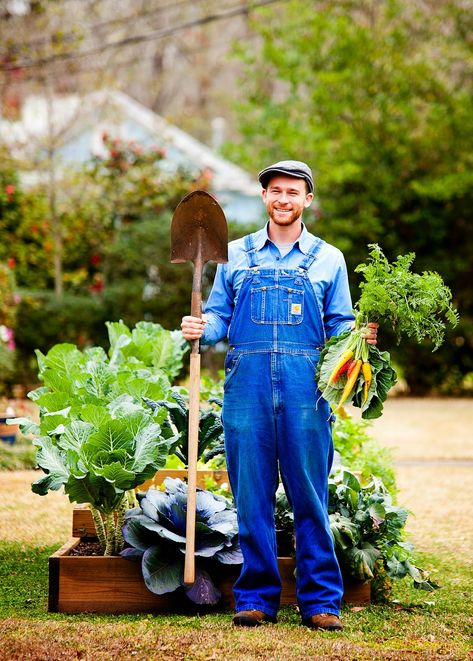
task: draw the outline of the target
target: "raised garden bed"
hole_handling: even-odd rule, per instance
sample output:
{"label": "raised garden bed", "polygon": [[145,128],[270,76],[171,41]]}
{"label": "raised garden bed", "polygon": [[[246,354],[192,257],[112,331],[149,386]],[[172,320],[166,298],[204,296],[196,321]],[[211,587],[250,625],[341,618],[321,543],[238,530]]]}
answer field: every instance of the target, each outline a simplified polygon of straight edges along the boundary
{"label": "raised garden bed", "polygon": [[[182,612],[212,610],[211,607],[198,606],[189,601],[182,590],[163,595],[155,595],[146,588],[141,573],[140,563],[115,556],[71,556],[70,552],[81,542],[80,538],[73,538],[49,558],[49,596],[48,611],[53,612],[76,613],[84,612],[107,613],[151,613]],[[215,583],[222,595],[219,603],[214,609],[232,609],[234,605],[232,586],[239,573],[238,566],[222,566],[221,573],[213,575]],[[296,604],[294,569],[296,561],[290,557],[283,557],[278,559],[280,573],[283,585],[281,600],[282,605]],[[351,604],[366,604],[370,602],[370,583],[346,582],[345,587],[344,601]]]}
{"label": "raised garden bed", "polygon": [[[152,613],[209,611],[212,607],[200,607],[190,602],[182,590],[163,595],[155,595],[147,589],[142,577],[140,563],[115,556],[106,557],[94,555],[85,556],[69,555],[82,540],[95,540],[95,529],[90,511],[86,506],[77,506],[73,512],[73,531],[74,537],[49,558],[49,611],[69,613],[89,612],[104,613]],[[234,605],[232,586],[239,573],[239,566],[221,565],[219,572],[212,575],[215,583],[222,595],[219,604],[212,609],[232,609]],[[294,569],[296,561],[291,557],[280,557],[278,561],[282,582],[281,605],[296,604]],[[351,604],[366,604],[370,602],[370,584],[357,581],[345,580],[344,601]]]}

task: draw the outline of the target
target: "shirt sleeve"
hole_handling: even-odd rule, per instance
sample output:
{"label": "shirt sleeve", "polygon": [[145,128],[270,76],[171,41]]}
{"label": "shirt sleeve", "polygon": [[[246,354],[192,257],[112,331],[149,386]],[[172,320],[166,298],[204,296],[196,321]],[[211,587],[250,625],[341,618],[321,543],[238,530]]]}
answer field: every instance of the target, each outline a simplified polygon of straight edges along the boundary
{"label": "shirt sleeve", "polygon": [[226,338],[231,319],[233,314],[234,304],[234,296],[233,289],[228,278],[228,264],[218,264],[216,273],[212,289],[205,307],[204,311],[207,316],[207,320],[201,340],[202,344],[212,345],[225,338]]}
{"label": "shirt sleeve", "polygon": [[339,260],[331,283],[325,292],[324,311],[324,323],[326,335],[329,338],[335,335],[339,335],[353,328],[354,317],[350,292],[346,264],[343,256],[340,252]]}

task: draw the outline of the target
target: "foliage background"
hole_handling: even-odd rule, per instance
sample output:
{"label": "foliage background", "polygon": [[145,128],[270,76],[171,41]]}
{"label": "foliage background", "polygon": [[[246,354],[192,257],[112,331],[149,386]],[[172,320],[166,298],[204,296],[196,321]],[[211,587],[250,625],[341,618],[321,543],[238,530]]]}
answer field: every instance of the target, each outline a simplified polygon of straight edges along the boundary
{"label": "foliage background", "polygon": [[[366,244],[378,241],[389,258],[415,250],[415,271],[437,269],[451,288],[462,319],[439,351],[407,341],[397,348],[388,328],[381,328],[382,346],[390,349],[413,393],[471,394],[473,386],[472,192],[473,174],[473,16],[470,3],[463,0],[316,1],[280,0],[267,8],[252,9],[242,23],[232,22],[233,59],[217,58],[227,77],[211,76],[207,56],[200,61],[188,52],[188,75],[201,82],[199,89],[189,86],[184,112],[175,114],[162,96],[158,105],[151,102],[145,83],[141,100],[163,114],[171,109],[182,126],[211,141],[202,126],[210,126],[209,98],[227,120],[232,138],[225,146],[225,154],[255,175],[266,163],[285,158],[308,160],[316,175],[318,199],[306,216],[307,227],[343,250],[348,261],[354,301],[359,296],[353,268],[366,258]],[[144,317],[175,329],[188,306],[191,265],[176,267],[168,263],[170,216],[178,200],[193,187],[208,187],[207,180],[193,181],[184,171],[165,181],[157,175],[161,149],[143,152],[139,145],[119,143],[111,133],[104,137],[109,156],[57,180],[25,190],[17,173],[25,168],[3,151],[0,166],[0,261],[15,261],[15,274],[22,296],[16,327],[18,380],[33,378],[32,349],[47,349],[57,340],[68,339],[82,345],[104,341],[104,319],[124,319],[129,325]],[[71,91],[71,80],[83,91],[104,81],[94,81],[67,64],[69,56],[96,37],[84,13],[78,31],[57,33],[58,20],[70,29],[64,4],[37,3],[40,13],[7,19],[18,28],[8,42],[9,60],[49,55],[47,38],[39,47],[27,40],[30,23],[49,35],[54,63],[46,66],[49,78],[35,69],[0,72],[3,92],[35,83],[57,85],[57,91]],[[217,23],[207,33],[205,24],[184,35],[182,43],[175,35],[152,46],[164,52],[171,42],[179,51],[187,34],[195,36],[196,52],[210,53],[227,22]],[[108,81],[136,94],[140,73],[131,60],[125,69],[137,79],[129,83],[109,59]],[[59,278],[65,290],[61,300],[51,293]],[[128,6],[117,6],[117,24],[124,21]],[[163,68],[161,80],[175,75],[171,57],[168,72]],[[248,228],[230,226],[231,236],[245,233]],[[213,269],[207,268],[204,289],[210,286]],[[107,0],[99,1],[93,11],[106,11]],[[148,19],[137,10],[136,27]],[[103,40],[116,36],[111,23]],[[165,16],[165,25],[173,23],[171,14]],[[58,254],[63,270],[58,277]]]}
{"label": "foliage background", "polygon": [[[365,261],[367,243],[379,242],[390,259],[413,250],[417,254],[414,270],[438,270],[452,289],[462,320],[441,351],[431,356],[431,347],[407,342],[393,352],[413,392],[424,392],[434,387],[451,392],[461,391],[464,376],[473,370],[473,291],[471,287],[473,238],[472,208],[473,196],[473,39],[473,15],[469,3],[453,2],[417,3],[395,0],[374,3],[343,0],[323,4],[327,11],[315,11],[311,3],[293,0],[280,6],[279,11],[263,10],[253,28],[260,36],[259,44],[239,47],[237,52],[246,65],[246,93],[239,106],[241,141],[227,145],[226,154],[249,167],[262,166],[284,157],[305,160],[313,165],[316,174],[319,202],[314,208],[308,226],[345,252],[350,274],[358,262]],[[356,278],[351,274],[354,301],[358,296]],[[392,340],[382,327],[383,342],[388,347]]]}

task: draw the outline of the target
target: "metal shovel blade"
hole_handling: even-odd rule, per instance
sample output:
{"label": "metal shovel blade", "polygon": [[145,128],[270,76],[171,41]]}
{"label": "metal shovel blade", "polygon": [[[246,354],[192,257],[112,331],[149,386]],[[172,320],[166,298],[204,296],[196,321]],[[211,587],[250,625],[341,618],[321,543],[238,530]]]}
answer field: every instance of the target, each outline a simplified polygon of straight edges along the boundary
{"label": "metal shovel blade", "polygon": [[208,261],[213,261],[219,263],[225,263],[228,259],[228,233],[226,219],[223,211],[218,203],[211,195],[204,191],[197,190],[189,194],[181,200],[173,215],[171,229],[171,263],[179,263],[188,261],[204,263]]}

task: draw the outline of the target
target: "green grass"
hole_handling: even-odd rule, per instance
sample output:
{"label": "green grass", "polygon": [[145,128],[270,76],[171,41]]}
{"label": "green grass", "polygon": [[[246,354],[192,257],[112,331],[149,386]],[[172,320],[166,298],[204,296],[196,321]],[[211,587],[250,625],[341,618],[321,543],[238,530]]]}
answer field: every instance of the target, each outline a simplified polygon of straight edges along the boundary
{"label": "green grass", "polygon": [[471,571],[464,558],[440,558],[429,555],[417,555],[418,564],[433,571],[441,589],[431,593],[414,590],[407,581],[398,582],[393,591],[393,603],[359,609],[344,607],[342,615],[346,629],[340,634],[312,632],[300,626],[296,608],[286,607],[281,610],[278,624],[255,629],[235,629],[231,624],[231,613],[217,613],[203,616],[99,615],[84,614],[78,615],[53,614],[47,613],[47,558],[57,547],[32,548],[14,543],[0,543],[0,632],[2,643],[0,658],[63,659],[89,658],[98,659],[202,659],[217,658],[282,660],[287,659],[465,659],[470,658],[473,611],[470,599]]}

